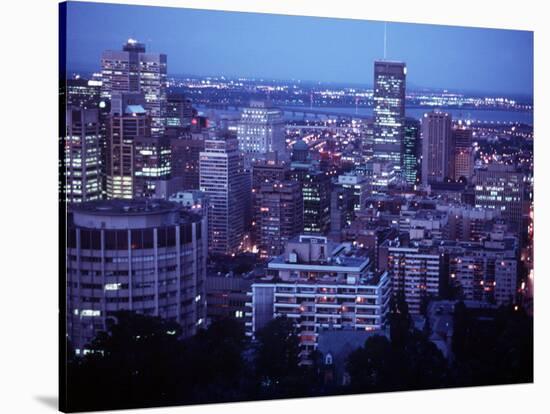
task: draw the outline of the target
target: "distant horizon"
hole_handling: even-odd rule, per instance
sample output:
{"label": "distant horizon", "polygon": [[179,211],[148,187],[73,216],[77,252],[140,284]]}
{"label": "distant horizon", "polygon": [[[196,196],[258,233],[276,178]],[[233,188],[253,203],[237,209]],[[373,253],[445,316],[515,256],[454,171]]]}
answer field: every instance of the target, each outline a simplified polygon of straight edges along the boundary
{"label": "distant horizon", "polygon": [[[305,84],[313,84],[330,85],[344,87],[360,87],[370,89],[374,88],[372,84],[356,82],[330,81],[322,81],[309,79],[287,78],[275,78],[264,76],[252,76],[213,74],[172,73],[168,72],[166,76],[170,77],[207,78],[219,78],[223,77],[227,79],[245,79],[250,81],[271,82],[285,82],[298,81]],[[533,94],[511,93],[504,93],[496,91],[488,91],[461,89],[441,87],[424,86],[407,83],[407,91],[419,92],[424,90],[434,92],[447,91],[453,93],[458,93],[467,94],[473,96],[518,98],[526,99],[530,102],[523,102],[533,104]],[[67,68],[68,76],[98,73],[102,71],[99,65],[96,69],[88,68]]]}
{"label": "distant horizon", "polygon": [[306,82],[373,86],[373,61],[384,59],[384,26],[388,27],[386,60],[404,61],[408,66],[407,84],[416,89],[436,89],[505,96],[533,97],[533,32],[512,30],[372,21],[240,12],[228,12],[183,8],[76,2],[69,2],[67,22],[67,68],[71,71],[99,71],[101,53],[105,50],[119,50],[130,36],[145,44],[147,51],[166,54],[168,59],[168,73],[172,75],[202,73],[194,76],[219,76],[279,80],[299,79]]}

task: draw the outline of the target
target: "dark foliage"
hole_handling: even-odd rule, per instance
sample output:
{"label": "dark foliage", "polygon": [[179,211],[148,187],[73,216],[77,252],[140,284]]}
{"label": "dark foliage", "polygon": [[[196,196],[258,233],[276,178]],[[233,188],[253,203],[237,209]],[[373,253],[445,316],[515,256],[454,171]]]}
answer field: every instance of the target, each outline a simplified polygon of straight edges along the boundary
{"label": "dark foliage", "polygon": [[470,311],[460,302],[456,307],[454,318],[453,350],[455,358],[453,369],[456,386],[470,386],[533,382],[533,320],[521,308],[507,307],[501,307],[496,311],[488,312]]}
{"label": "dark foliage", "polygon": [[81,357],[68,356],[67,367],[69,411],[81,411],[190,404],[372,392],[378,392],[507,383],[531,382],[533,378],[533,333],[532,318],[519,309],[502,308],[488,316],[467,310],[460,302],[456,307],[452,349],[454,357],[450,364],[428,338],[429,330],[421,332],[413,329],[406,302],[398,296],[392,305],[390,320],[390,340],[383,336],[371,336],[363,346],[350,354],[346,367],[351,379],[350,386],[326,386],[322,379],[322,358],[317,352],[311,356],[312,366],[299,365],[299,338],[291,321],[285,318],[274,319],[259,332],[252,344],[244,334],[242,324],[232,319],[217,321],[191,338],[180,340],[180,326],[174,322],[128,312],[119,312],[107,332],[99,334],[88,347],[93,352]]}

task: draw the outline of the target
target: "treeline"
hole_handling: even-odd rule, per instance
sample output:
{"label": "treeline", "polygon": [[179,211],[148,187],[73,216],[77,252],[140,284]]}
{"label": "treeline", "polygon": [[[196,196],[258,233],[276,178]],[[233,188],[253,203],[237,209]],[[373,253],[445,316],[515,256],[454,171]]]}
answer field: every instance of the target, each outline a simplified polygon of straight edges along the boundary
{"label": "treeline", "polygon": [[525,382],[531,382],[533,377],[533,340],[532,319],[522,312],[501,308],[491,322],[477,317],[462,305],[457,306],[453,346],[454,359],[450,364],[428,338],[428,333],[414,330],[405,303],[393,307],[390,321],[392,342],[382,335],[369,338],[363,346],[350,354],[346,364],[351,383],[345,386],[323,383],[323,360],[318,353],[313,355],[313,364],[307,367],[299,366],[299,338],[291,321],[285,318],[273,319],[256,337],[253,343],[245,336],[242,324],[232,319],[215,322],[192,338],[179,340],[180,328],[177,323],[129,312],[120,312],[106,333],[99,334],[89,346],[92,352],[82,357],[69,356],[67,368],[67,408],[71,411],[83,411],[207,403],[359,393]]}

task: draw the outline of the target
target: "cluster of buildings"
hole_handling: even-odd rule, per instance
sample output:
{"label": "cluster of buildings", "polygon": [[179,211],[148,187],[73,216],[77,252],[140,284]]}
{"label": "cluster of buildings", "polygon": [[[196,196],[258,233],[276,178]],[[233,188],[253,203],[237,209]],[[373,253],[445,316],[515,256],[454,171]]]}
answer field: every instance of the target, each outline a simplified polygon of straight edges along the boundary
{"label": "cluster of buildings", "polygon": [[[66,134],[63,138],[62,197],[68,204],[67,267],[67,296],[68,334],[78,352],[85,352],[86,345],[119,309],[127,309],[179,321],[187,337],[213,319],[229,316],[242,319],[251,337],[277,315],[292,318],[299,332],[302,362],[307,365],[323,334],[336,331],[355,337],[387,330],[391,299],[402,294],[412,315],[427,315],[430,302],[441,299],[477,301],[493,305],[515,304],[521,300],[521,253],[526,246],[524,230],[529,219],[529,182],[510,165],[476,165],[472,130],[443,111],[431,111],[418,120],[405,116],[406,65],[400,62],[379,61],[374,64],[373,120],[363,125],[358,162],[348,167],[320,156],[316,144],[305,137],[288,139],[283,111],[264,101],[253,101],[236,116],[202,116],[183,94],[167,90],[167,55],[146,52],[146,46],[130,38],[121,50],[103,52],[100,72],[89,79],[68,79],[62,94],[66,104]],[[207,264],[228,261],[243,254],[254,255],[255,268],[244,273],[209,271]]]}

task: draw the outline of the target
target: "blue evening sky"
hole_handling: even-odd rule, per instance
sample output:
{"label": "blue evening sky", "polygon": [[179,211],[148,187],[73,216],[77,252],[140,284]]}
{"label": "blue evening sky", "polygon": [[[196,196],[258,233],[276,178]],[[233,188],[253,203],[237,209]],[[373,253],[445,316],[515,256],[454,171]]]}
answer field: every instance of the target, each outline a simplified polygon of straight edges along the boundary
{"label": "blue evening sky", "polygon": [[[107,49],[120,49],[130,36],[145,43],[147,51],[167,54],[169,74],[217,75],[280,79],[296,79],[373,85],[373,61],[383,57],[384,22],[371,21],[195,10],[191,9],[69,2],[67,29],[68,68],[72,71],[94,71],[99,69],[101,52]],[[406,61],[408,69],[407,80],[409,87],[444,88],[463,91],[529,95],[533,94],[533,33],[525,31],[457,27],[417,24],[387,23],[387,59]]]}

